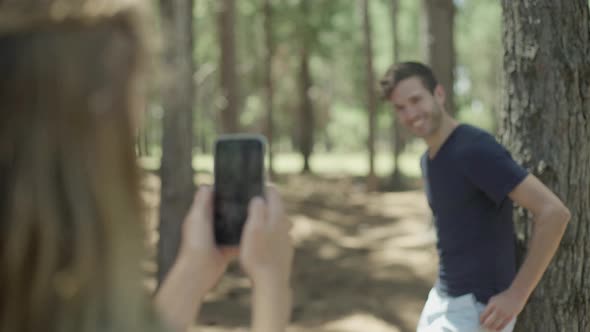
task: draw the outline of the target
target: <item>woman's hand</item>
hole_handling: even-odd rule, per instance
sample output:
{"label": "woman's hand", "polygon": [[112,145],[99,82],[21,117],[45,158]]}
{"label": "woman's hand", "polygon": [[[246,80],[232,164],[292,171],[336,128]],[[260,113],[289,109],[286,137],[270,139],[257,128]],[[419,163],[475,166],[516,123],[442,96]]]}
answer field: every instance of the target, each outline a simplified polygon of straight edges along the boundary
{"label": "woman's hand", "polygon": [[213,190],[208,186],[202,186],[196,195],[192,206],[183,224],[181,247],[179,253],[179,259],[183,260],[186,264],[193,264],[199,275],[198,278],[202,283],[202,291],[205,293],[214,287],[226,270],[229,262],[233,257],[237,256],[238,249],[235,247],[218,247],[215,241],[213,226]]}
{"label": "woman's hand", "polygon": [[225,271],[230,260],[237,252],[237,248],[225,248],[221,249],[216,246],[213,230],[212,211],[212,190],[208,187],[201,187],[197,194],[183,225],[181,239],[181,245],[177,259],[163,282],[155,298],[155,303],[164,320],[177,331],[186,331],[198,315],[203,298],[208,291],[213,288]]}
{"label": "woman's hand", "polygon": [[249,216],[243,231],[240,248],[240,262],[243,269],[253,282],[252,330],[257,332],[268,331],[276,332],[284,330],[289,320],[291,304],[290,277],[294,250],[289,233],[291,226],[285,215],[283,204],[276,189],[269,187],[266,194],[266,202],[260,198],[255,198],[250,202],[249,211]]}
{"label": "woman's hand", "polygon": [[[289,318],[291,299],[291,295],[289,283],[293,256],[293,248],[289,234],[290,224],[286,218],[282,202],[275,188],[268,188],[266,202],[261,198],[255,198],[250,202],[248,218],[244,227],[239,252],[241,266],[253,283],[253,331],[257,332],[270,331],[275,332],[284,330]],[[213,288],[224,273],[230,260],[238,254],[238,247],[218,247],[215,242],[213,226],[213,193],[210,187],[201,187],[183,224],[181,245],[177,259],[156,297],[156,303],[165,320],[180,331],[186,330],[198,313],[203,298],[208,291]]]}
{"label": "woman's hand", "polygon": [[290,277],[293,255],[294,251],[289,233],[291,226],[285,215],[283,204],[279,195],[275,188],[268,186],[266,202],[261,198],[254,198],[249,204],[249,215],[243,231],[240,248],[240,262],[244,270],[256,287],[263,287],[268,282],[275,284],[288,285]]}

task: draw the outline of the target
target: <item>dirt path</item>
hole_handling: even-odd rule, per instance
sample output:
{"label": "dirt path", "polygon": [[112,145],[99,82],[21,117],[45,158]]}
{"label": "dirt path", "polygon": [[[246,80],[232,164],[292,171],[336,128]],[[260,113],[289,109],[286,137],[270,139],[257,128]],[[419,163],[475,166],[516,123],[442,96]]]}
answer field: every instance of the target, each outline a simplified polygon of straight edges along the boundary
{"label": "dirt path", "polygon": [[[377,332],[414,331],[423,304],[434,279],[436,268],[436,254],[434,248],[434,237],[429,218],[429,211],[422,192],[414,191],[395,193],[365,193],[362,186],[349,179],[330,179],[314,177],[290,176],[279,181],[279,188],[285,199],[290,217],[294,223],[293,234],[297,246],[293,276],[294,302],[290,332],[355,332],[364,331]],[[215,290],[207,298],[202,308],[197,331],[210,332],[246,331],[249,323],[250,293],[249,282],[234,264]]]}

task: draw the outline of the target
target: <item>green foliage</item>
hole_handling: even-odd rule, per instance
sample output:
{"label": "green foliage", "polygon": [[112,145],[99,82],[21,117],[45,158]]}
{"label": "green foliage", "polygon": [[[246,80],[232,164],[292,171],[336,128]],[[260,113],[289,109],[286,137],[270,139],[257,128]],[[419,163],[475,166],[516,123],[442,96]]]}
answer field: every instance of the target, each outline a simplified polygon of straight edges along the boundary
{"label": "green foliage", "polygon": [[[344,174],[356,176],[362,176],[366,175],[368,168],[368,162],[366,153],[362,152],[340,152],[338,153],[317,153],[312,156],[311,161],[312,167],[315,172],[323,174]],[[279,173],[299,173],[303,164],[301,156],[296,153],[280,153],[275,156],[275,170]],[[416,178],[420,177],[419,159],[420,155],[415,148],[400,157],[400,168],[404,174],[410,177]],[[213,156],[210,154],[198,154],[193,159],[193,168],[199,172],[206,173],[213,173]],[[391,155],[388,153],[381,153],[376,156],[376,171],[379,176],[387,176],[390,172],[392,166]],[[154,171],[157,170],[160,164],[160,156],[156,155],[154,156],[144,157],[140,158],[140,164],[143,168]]]}
{"label": "green foliage", "polygon": [[457,94],[457,103],[460,110],[460,119],[473,123],[493,132],[497,125],[495,120],[500,109],[502,61],[501,20],[501,4],[495,1],[481,0],[462,1],[456,21],[456,34],[457,64],[455,90]]}
{"label": "green foliage", "polygon": [[399,18],[399,22],[398,26],[399,30],[400,48],[400,57],[402,61],[416,60],[420,61],[424,60],[424,52],[422,49],[422,34],[421,27],[423,16],[421,12],[421,1],[411,0],[400,0]]}
{"label": "green foliage", "polygon": [[366,139],[368,133],[367,120],[365,113],[358,109],[349,107],[342,104],[338,104],[333,107],[333,115],[327,127],[327,133],[329,141],[332,146],[331,150],[338,151],[358,151],[364,148]]}
{"label": "green foliage", "polygon": [[[316,112],[316,128],[305,128],[316,131],[316,151],[337,151],[341,153],[364,152],[367,132],[365,65],[359,1],[308,0],[309,14],[302,15],[301,0],[272,0],[274,51],[273,62],[275,142],[279,151],[290,152],[293,146],[292,138],[300,127],[297,115],[300,103],[298,83],[300,52],[304,39],[309,44],[311,57],[310,65],[314,85],[309,92]],[[496,112],[499,108],[501,63],[502,59],[501,28],[501,8],[498,2],[485,0],[455,1],[457,7],[455,29],[457,60],[455,92],[459,119],[493,131],[495,127]],[[217,22],[218,0],[195,0],[195,44],[194,57],[196,64],[195,80],[196,84],[195,118],[196,153],[208,153],[219,128],[219,111],[223,103],[219,89],[219,70],[220,52]],[[236,0],[236,54],[241,105],[239,119],[245,131],[262,132],[266,119],[264,99],[263,74],[265,59],[262,0]],[[370,1],[375,77],[379,79],[393,60],[391,0]],[[423,18],[420,1],[401,0],[398,15],[400,60],[423,60],[421,22]],[[391,108],[383,102],[377,117],[377,149],[385,153],[390,151],[391,131]],[[159,142],[161,111],[155,100],[148,111],[145,124],[153,153],[157,154]]]}

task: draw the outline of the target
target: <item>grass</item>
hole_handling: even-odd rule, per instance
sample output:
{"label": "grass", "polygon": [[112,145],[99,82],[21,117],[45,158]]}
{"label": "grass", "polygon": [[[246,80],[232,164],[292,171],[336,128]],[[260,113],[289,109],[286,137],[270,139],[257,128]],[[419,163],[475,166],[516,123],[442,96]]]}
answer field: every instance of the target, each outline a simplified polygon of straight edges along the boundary
{"label": "grass", "polygon": [[[311,171],[317,174],[363,176],[367,175],[369,166],[367,153],[360,152],[344,153],[329,153],[324,152],[313,154],[310,160]],[[300,172],[303,166],[303,160],[300,154],[294,153],[283,153],[275,155],[274,164],[276,173],[296,173]],[[419,162],[420,152],[416,149],[412,149],[400,156],[400,169],[404,175],[413,178],[420,177],[420,169]],[[375,170],[378,176],[388,176],[392,171],[392,157],[390,153],[381,152],[376,155],[375,162]],[[212,173],[213,167],[213,159],[212,155],[196,155],[193,159],[193,168],[199,172]],[[140,165],[145,168],[151,170],[157,170],[160,164],[160,156],[140,157]]]}

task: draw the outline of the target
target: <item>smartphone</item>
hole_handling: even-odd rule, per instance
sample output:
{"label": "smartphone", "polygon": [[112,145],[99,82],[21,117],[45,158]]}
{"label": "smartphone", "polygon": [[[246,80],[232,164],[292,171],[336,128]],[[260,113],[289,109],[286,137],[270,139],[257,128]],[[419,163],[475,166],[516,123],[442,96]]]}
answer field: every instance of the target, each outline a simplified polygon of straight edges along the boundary
{"label": "smartphone", "polygon": [[257,196],[264,197],[265,179],[265,172],[264,161],[266,142],[265,136],[246,134],[230,134],[221,136],[215,141],[214,156],[214,232],[217,245],[235,245],[239,244],[243,228],[248,215],[248,208],[250,200]]}

